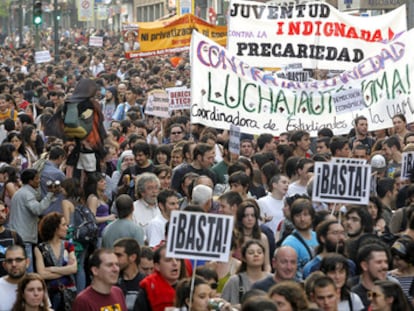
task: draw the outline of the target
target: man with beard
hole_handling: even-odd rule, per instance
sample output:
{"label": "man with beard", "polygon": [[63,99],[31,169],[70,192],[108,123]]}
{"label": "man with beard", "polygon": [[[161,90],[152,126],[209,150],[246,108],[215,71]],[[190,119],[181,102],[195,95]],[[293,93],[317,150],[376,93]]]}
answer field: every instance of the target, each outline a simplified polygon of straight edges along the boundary
{"label": "man with beard", "polygon": [[138,267],[140,260],[140,247],[138,243],[135,239],[131,238],[123,238],[116,241],[113,246],[114,248],[114,252],[118,259],[120,270],[120,274],[118,282],[118,285],[122,290],[125,296],[126,304],[129,311],[133,310],[134,304],[139,293],[139,283],[147,276],[140,272]]}
{"label": "man with beard", "polygon": [[351,137],[350,142],[350,147],[352,151],[356,145],[361,144],[367,147],[368,149],[368,154],[370,153],[371,149],[375,142],[375,139],[374,139],[367,134],[369,134],[368,129],[368,122],[366,117],[364,116],[358,116],[358,117],[354,119],[354,122],[355,136]]}
{"label": "man with beard", "polygon": [[18,285],[25,275],[27,269],[29,265],[29,259],[26,255],[25,248],[20,245],[13,245],[8,247],[5,254],[5,258],[3,262],[3,267],[8,274],[0,278],[0,291],[2,295],[0,306],[0,311],[7,311],[11,310],[16,300],[17,290]]}
{"label": "man with beard", "polygon": [[[327,254],[332,253],[338,253],[343,255],[345,250],[345,241],[346,237],[344,228],[341,223],[336,220],[325,220],[317,226],[316,231],[318,241],[319,245],[317,249],[317,256],[305,265],[303,273],[303,277],[306,278],[313,272],[319,270],[320,264],[322,260]],[[348,265],[351,277],[355,274],[356,269],[355,264],[352,260],[348,259]]]}
{"label": "man with beard", "polygon": [[24,246],[22,239],[17,232],[6,228],[4,225],[6,223],[9,212],[8,208],[5,205],[1,200],[0,202],[0,277],[6,275],[7,273],[2,264],[5,258],[5,254],[8,248],[13,245],[18,244]]}
{"label": "man with beard", "polygon": [[390,276],[387,276],[390,259],[391,257],[386,245],[380,242],[375,243],[369,242],[361,247],[358,251],[357,258],[357,262],[362,272],[357,280],[358,284],[351,288],[351,291],[359,295],[366,309],[370,305],[370,301],[368,299],[368,292],[372,290],[374,286],[374,282],[377,280],[390,280],[398,283],[398,281]]}
{"label": "man with beard", "polygon": [[155,174],[151,173],[144,173],[137,177],[136,182],[136,195],[139,199],[134,202],[133,222],[145,230],[145,228],[149,223],[154,218],[161,214],[160,210],[157,204],[157,197],[159,193],[160,186],[160,182],[158,178]]}
{"label": "man with beard", "polygon": [[306,263],[310,261],[314,256],[314,250],[318,245],[316,233],[312,229],[312,223],[315,212],[313,208],[312,203],[309,199],[299,198],[294,201],[290,209],[291,219],[295,229],[292,234],[286,237],[281,246],[290,246],[296,250],[298,261],[296,278],[299,280],[303,280],[303,269]]}
{"label": "man with beard", "polygon": [[368,213],[367,207],[354,205],[350,205],[347,209],[345,216],[345,221],[344,223],[345,229],[348,239],[346,239],[346,248],[348,252],[348,258],[356,262],[358,248],[362,241],[369,238],[379,238],[373,234],[373,223],[372,216]]}

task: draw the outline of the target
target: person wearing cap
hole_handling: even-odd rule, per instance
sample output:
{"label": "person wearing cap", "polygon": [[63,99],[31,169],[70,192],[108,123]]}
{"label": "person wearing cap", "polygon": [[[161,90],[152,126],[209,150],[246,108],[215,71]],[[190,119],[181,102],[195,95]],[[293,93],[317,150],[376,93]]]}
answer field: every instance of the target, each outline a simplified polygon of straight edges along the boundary
{"label": "person wearing cap", "polygon": [[412,301],[412,294],[410,291],[411,284],[414,278],[414,240],[410,237],[406,235],[402,235],[399,239],[395,241],[391,248],[391,251],[394,269],[389,272],[391,276],[398,280],[405,295]]}
{"label": "person wearing cap", "polygon": [[384,156],[380,154],[374,154],[376,155],[372,156],[370,163],[371,164],[372,172],[376,177],[377,179],[385,177],[385,175],[387,168],[387,164],[386,160]]}

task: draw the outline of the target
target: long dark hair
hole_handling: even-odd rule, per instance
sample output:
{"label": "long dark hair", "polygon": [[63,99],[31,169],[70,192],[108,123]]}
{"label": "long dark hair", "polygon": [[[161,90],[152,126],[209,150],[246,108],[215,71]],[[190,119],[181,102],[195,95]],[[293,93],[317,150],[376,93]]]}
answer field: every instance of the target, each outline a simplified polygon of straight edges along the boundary
{"label": "long dark hair", "polygon": [[261,238],[261,232],[259,224],[260,216],[260,211],[258,206],[255,200],[251,199],[246,199],[241,203],[237,209],[236,216],[236,224],[235,226],[238,243],[240,245],[242,245],[244,241],[244,227],[242,222],[244,217],[245,210],[248,208],[252,208],[254,209],[254,213],[256,220],[256,222],[253,228],[252,234],[252,238],[255,239],[260,240]]}
{"label": "long dark hair", "polygon": [[[340,269],[344,269],[346,273],[346,278],[344,279],[347,280],[348,279],[350,274],[348,262],[347,258],[340,254],[335,253],[331,253],[324,256],[321,262],[320,267],[320,271],[321,271],[326,274],[329,272],[337,271],[335,270]],[[348,286],[346,280],[344,284],[341,289],[340,287],[341,300],[344,300],[349,299],[350,295],[350,290]]]}

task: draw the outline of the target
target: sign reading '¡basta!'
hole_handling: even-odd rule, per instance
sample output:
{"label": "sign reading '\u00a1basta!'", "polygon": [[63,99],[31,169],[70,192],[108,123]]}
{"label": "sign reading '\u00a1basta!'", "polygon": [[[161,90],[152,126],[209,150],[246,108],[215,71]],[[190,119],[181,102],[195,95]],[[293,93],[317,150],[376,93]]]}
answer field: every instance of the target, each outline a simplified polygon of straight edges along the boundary
{"label": "sign reading '\u00a1basta!'", "polygon": [[371,172],[371,166],[368,164],[358,163],[354,163],[347,159],[336,158],[329,162],[315,162],[315,176],[313,182],[312,200],[317,202],[338,203],[363,204],[368,204],[370,192]]}
{"label": "sign reading '\u00a1basta!'", "polygon": [[167,243],[167,257],[188,259],[211,260],[227,262],[229,258],[231,246],[231,241],[233,226],[233,217],[225,215],[221,215],[180,211],[173,211],[170,220]]}
{"label": "sign reading '\u00a1basta!'", "polygon": [[348,70],[374,51],[381,48],[382,42],[393,39],[395,35],[407,30],[405,5],[384,15],[369,17],[352,16],[348,14],[342,13],[329,4],[318,2],[294,5],[274,5],[242,0],[232,0],[229,9],[227,48],[233,53],[252,66],[261,67],[279,67],[295,61],[302,62],[304,68],[333,69]]}

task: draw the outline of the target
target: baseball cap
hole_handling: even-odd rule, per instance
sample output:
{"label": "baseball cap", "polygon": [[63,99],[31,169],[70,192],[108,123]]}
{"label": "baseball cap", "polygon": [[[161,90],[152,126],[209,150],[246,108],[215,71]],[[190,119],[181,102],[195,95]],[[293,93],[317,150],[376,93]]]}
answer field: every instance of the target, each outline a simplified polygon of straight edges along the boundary
{"label": "baseball cap", "polygon": [[407,237],[401,237],[394,242],[391,248],[391,252],[393,256],[397,255],[402,259],[406,261],[411,260],[413,255],[411,252],[412,252],[412,248],[413,247],[409,248],[409,244],[414,243],[414,242],[411,238]]}
{"label": "baseball cap", "polygon": [[372,169],[377,170],[385,169],[387,166],[386,160],[385,157],[379,154],[375,155],[374,155],[371,160],[371,165]]}

